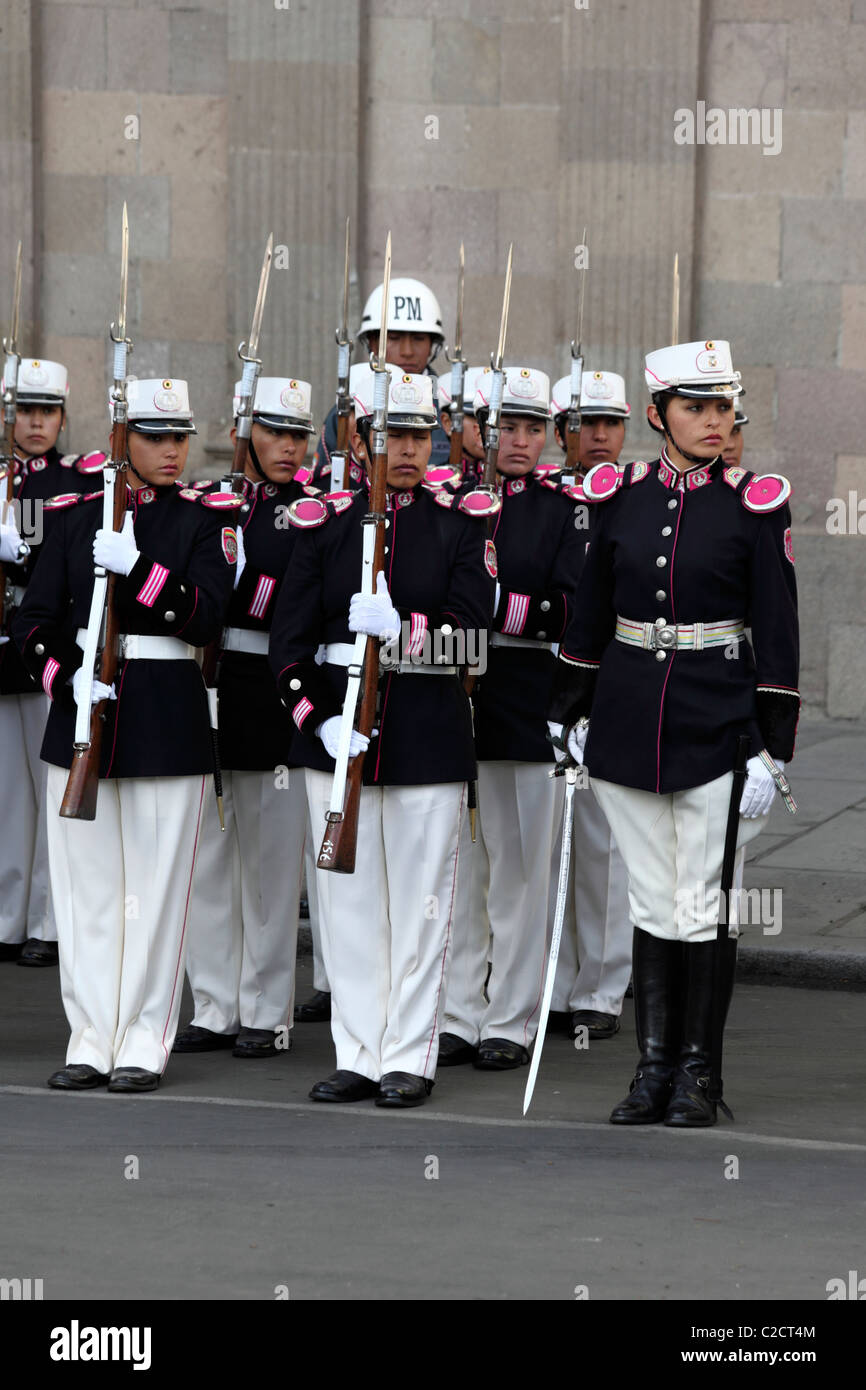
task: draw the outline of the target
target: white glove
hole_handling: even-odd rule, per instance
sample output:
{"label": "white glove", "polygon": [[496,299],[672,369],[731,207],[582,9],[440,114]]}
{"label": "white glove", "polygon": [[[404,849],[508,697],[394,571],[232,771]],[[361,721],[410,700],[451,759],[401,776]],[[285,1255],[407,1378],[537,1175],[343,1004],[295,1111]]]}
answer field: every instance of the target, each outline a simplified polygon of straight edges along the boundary
{"label": "white glove", "polygon": [[[340,732],[342,721],[341,716],[332,716],[317,727],[316,734],[322,741],[326,751],[331,758],[336,759],[338,750]],[[353,757],[361,752],[365,752],[371,740],[353,728],[350,743],[349,756]],[[371,736],[377,736],[378,730],[374,729]]]}
{"label": "white glove", "polygon": [[237,546],[237,559],[235,568],[234,589],[237,589],[244,569],[246,564],[246,560],[243,535],[243,529],[239,524],[236,530]]}
{"label": "white glove", "polygon": [[567,741],[568,751],[579,766],[584,766],[584,751],[588,733],[588,724],[576,724],[570,732]]}
{"label": "white glove", "polygon": [[395,641],[400,635],[400,617],[392,603],[384,573],[380,571],[377,577],[377,589],[374,595],[356,593],[352,595],[349,612],[349,629],[354,632],[359,632],[391,642]]}
{"label": "white glove", "polygon": [[[94,705],[105,699],[116,700],[116,695],[114,685],[108,686],[94,677],[92,685],[91,698],[91,705]],[[81,688],[84,674],[83,669],[79,667],[75,672],[72,679],[73,693],[77,707],[82,704],[82,695]]]}
{"label": "white glove", "polygon": [[[563,728],[563,724],[547,720],[548,729],[552,738],[562,741]],[[555,759],[557,763],[564,761],[566,754],[564,749],[560,747],[558,743],[552,743],[553,750]]]}
{"label": "white glove", "polygon": [[129,574],[139,558],[139,552],[136,547],[133,526],[132,513],[127,511],[121,532],[98,529],[94,538],[93,549],[94,563],[110,571],[125,576]]}
{"label": "white glove", "polygon": [[24,544],[23,540],[13,519],[7,524],[0,523],[0,564],[13,564],[20,560],[19,552]]}
{"label": "white glove", "polygon": [[[741,798],[739,813],[744,818],[751,819],[767,814],[771,808],[776,791],[776,784],[771,774],[759,756],[748,758],[746,770],[747,778]],[[785,763],[777,759],[772,759],[779,771],[784,771]]]}

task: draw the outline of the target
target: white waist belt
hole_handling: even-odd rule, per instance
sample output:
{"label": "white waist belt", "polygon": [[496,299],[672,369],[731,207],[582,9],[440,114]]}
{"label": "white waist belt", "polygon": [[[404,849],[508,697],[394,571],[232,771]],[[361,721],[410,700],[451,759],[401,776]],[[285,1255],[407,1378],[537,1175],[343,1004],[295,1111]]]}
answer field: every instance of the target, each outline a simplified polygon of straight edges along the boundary
{"label": "white waist belt", "polygon": [[[401,661],[393,664],[382,663],[382,670],[394,674],[421,674],[451,676],[457,676],[457,666],[437,665],[426,663],[414,663],[410,661]],[[319,649],[324,651],[323,659],[325,663],[348,667],[352,664],[354,653],[353,645],[345,643],[330,643]]]}
{"label": "white waist belt", "polygon": [[[174,637],[163,637],[138,634],[119,635],[118,642],[118,654],[122,659],[171,660],[195,660],[196,648]],[[83,649],[86,641],[87,629],[78,629],[75,642]]]}
{"label": "white waist belt", "polygon": [[674,650],[697,651],[744,640],[745,629],[743,620],[726,620],[704,623],[682,624],[668,624],[662,619],[651,622],[628,620],[618,616],[615,631],[615,638],[622,643],[648,650]]}
{"label": "white waist belt", "polygon": [[267,655],[269,646],[269,633],[230,627],[224,630],[222,645],[222,650],[263,655]]}
{"label": "white waist belt", "polygon": [[510,647],[528,649],[538,649],[555,652],[558,644],[550,643],[545,641],[514,636],[495,631],[490,634],[489,645],[493,647]]}

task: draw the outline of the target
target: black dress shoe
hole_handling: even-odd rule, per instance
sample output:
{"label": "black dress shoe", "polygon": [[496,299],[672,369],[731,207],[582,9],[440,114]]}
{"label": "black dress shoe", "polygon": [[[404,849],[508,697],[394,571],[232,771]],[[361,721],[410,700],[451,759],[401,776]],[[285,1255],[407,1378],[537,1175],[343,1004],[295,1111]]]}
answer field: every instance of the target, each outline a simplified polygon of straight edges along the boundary
{"label": "black dress shoe", "polygon": [[443,1067],[463,1065],[474,1061],[478,1051],[477,1047],[469,1043],[461,1037],[447,1032],[443,1032],[439,1034],[439,1049],[437,1066]]}
{"label": "black dress shoe", "polygon": [[177,1034],[172,1051],[179,1053],[193,1053],[220,1050],[234,1047],[238,1035],[217,1033],[190,1023],[189,1026]]}
{"label": "black dress shoe", "polygon": [[29,938],[22,947],[16,963],[21,966],[38,967],[53,966],[58,964],[58,946],[56,941],[46,941],[35,938]]}
{"label": "black dress shoe", "polygon": [[398,1071],[385,1074],[380,1082],[379,1091],[375,1104],[380,1107],[391,1108],[409,1108],[422,1105],[432,1090],[434,1082],[413,1074]]}
{"label": "black dress shoe", "polygon": [[571,1019],[573,1034],[581,1027],[586,1027],[588,1038],[592,1040],[610,1038],[616,1035],[620,1030],[620,1022],[617,1016],[590,1010],[580,1010],[574,1012]]}
{"label": "black dress shoe", "polygon": [[331,995],[329,991],[316,991],[306,1003],[296,1006],[294,1010],[294,1022],[320,1022],[329,1021],[331,1017]]}
{"label": "black dress shoe", "polygon": [[74,1091],[94,1089],[106,1084],[109,1079],[108,1074],[101,1073],[91,1066],[84,1064],[70,1064],[54,1073],[48,1078],[47,1085],[55,1089]]}
{"label": "black dress shoe", "polygon": [[474,1064],[477,1069],[504,1070],[517,1068],[529,1063],[529,1054],[527,1049],[521,1045],[506,1039],[491,1038],[482,1040]]}
{"label": "black dress shoe", "polygon": [[138,1093],[154,1091],[159,1087],[160,1075],[144,1069],[135,1067],[122,1067],[113,1069],[108,1084],[108,1091],[116,1093]]}
{"label": "black dress shoe", "polygon": [[315,1084],[308,1095],[315,1101],[345,1103],[367,1099],[379,1093],[379,1083],[363,1075],[347,1070],[338,1070],[330,1077]]}
{"label": "black dress shoe", "polygon": [[0,943],[0,962],[13,961],[17,960],[22,948],[22,943]]}
{"label": "black dress shoe", "polygon": [[289,1052],[292,1048],[292,1039],[289,1031],[286,1045],[278,1048],[276,1044],[276,1030],[267,1030],[242,1027],[232,1052],[232,1057],[245,1058],[261,1058],[274,1056],[281,1052]]}
{"label": "black dress shoe", "polygon": [[655,1063],[647,1063],[643,1069],[638,1069],[630,1086],[629,1094],[611,1113],[609,1119],[612,1124],[632,1125],[657,1123],[664,1118],[671,1096],[671,1069]]}
{"label": "black dress shoe", "polygon": [[546,1030],[547,1034],[562,1034],[573,1037],[572,1020],[571,1012],[551,1010],[548,1015],[547,1028]]}

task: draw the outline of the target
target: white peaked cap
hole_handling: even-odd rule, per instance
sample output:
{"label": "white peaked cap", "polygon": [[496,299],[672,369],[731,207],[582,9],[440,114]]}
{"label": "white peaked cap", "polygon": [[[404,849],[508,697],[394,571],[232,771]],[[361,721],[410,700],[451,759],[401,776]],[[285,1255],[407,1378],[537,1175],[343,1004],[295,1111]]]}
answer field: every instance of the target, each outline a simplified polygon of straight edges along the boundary
{"label": "white peaked cap", "polygon": [[[626,400],[624,378],[615,373],[600,371],[584,371],[582,378],[580,403],[581,415],[606,415],[626,418],[630,413],[630,407]],[[552,413],[555,417],[568,411],[571,399],[571,377],[567,376],[557,380],[552,389]]]}
{"label": "white peaked cap", "polygon": [[[388,332],[408,331],[429,334],[441,343],[444,339],[441,310],[437,299],[428,286],[414,278],[398,278],[390,279],[387,325]],[[368,297],[363,310],[359,334],[379,333],[381,325],[382,297],[384,285],[379,285]]]}
{"label": "white peaked cap", "polygon": [[[69,393],[67,368],[61,363],[39,359],[22,358],[19,363],[16,391],[17,401],[22,404],[64,405]],[[5,378],[2,390],[6,389]]]}
{"label": "white peaked cap", "polygon": [[[473,413],[475,392],[478,381],[485,373],[490,373],[490,368],[476,367],[467,367],[464,372],[463,387],[463,412]],[[451,371],[439,376],[437,380],[437,397],[440,410],[450,410],[452,405],[451,386]]]}
{"label": "white peaked cap", "polygon": [[[505,380],[501,410],[503,415],[533,415],[546,420],[550,418],[550,381],[548,375],[537,369],[517,366],[505,368]],[[474,400],[475,412],[488,409],[493,375],[492,369],[484,369],[478,378]]]}
{"label": "white peaked cap", "polygon": [[[391,363],[388,368],[390,379],[387,407],[387,426],[396,427],[430,429],[436,425],[437,419],[433,399],[433,378],[426,374],[412,374],[402,372]],[[357,376],[352,386],[356,419],[372,418],[374,401],[376,373],[366,364],[357,364]]]}
{"label": "white peaked cap", "polygon": [[[270,377],[258,377],[253,407],[253,416],[255,420],[278,429],[295,428],[311,433],[314,429],[311,411],[311,385],[307,382],[292,378]],[[241,400],[240,391],[242,382],[235,383],[233,413],[237,418]]]}
{"label": "white peaked cap", "polygon": [[731,398],[741,394],[740,373],[734,371],[729,342],[722,340],[708,340],[670,346],[647,354],[645,360],[645,378],[650,394],[670,390],[682,395],[695,398],[719,395]]}
{"label": "white peaked cap", "polygon": [[183,379],[130,379],[127,384],[128,423],[141,432],[154,434],[181,431],[192,433],[197,432],[189,402],[188,385]]}

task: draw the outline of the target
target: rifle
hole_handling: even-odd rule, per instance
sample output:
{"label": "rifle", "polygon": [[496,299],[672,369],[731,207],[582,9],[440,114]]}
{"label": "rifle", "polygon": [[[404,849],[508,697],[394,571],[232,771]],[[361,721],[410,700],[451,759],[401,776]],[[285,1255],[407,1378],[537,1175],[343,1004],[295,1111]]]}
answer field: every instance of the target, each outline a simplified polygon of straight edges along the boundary
{"label": "rifle", "polygon": [[[361,697],[358,731],[369,738],[374,724],[379,683],[379,639],[359,633],[355,635],[352,662],[348,669],[348,679],[326,828],[317,862],[318,869],[348,874],[354,872],[357,841],[359,809],[365,753],[361,752],[349,760],[349,751],[359,693]],[[391,270],[391,236],[389,231],[386,246],[380,332],[377,351],[369,356],[375,376],[371,446],[372,458],[368,512],[364,519],[361,593],[372,594],[375,589],[375,577],[384,567],[387,454],[387,406],[390,377],[386,366],[387,328]]]}
{"label": "rifle", "polygon": [[457,291],[456,326],[456,337],[454,353],[446,346],[446,356],[451,365],[451,423],[449,462],[451,468],[462,472],[463,461],[464,401],[464,382],[466,362],[462,354],[463,302],[464,290],[465,262],[464,245],[461,241],[459,256]]}
{"label": "rifle", "polygon": [[672,311],[671,334],[671,345],[677,345],[679,341],[679,316],[680,282],[678,263],[678,253],[675,253],[673,266],[672,287]]}
{"label": "rifle", "polygon": [[[273,252],[273,235],[270,233],[266,246],[248,341],[240,343],[237,353],[243,365],[234,448],[230,472],[221,479],[220,492],[242,495],[250,442],[254,401],[262,361],[257,355],[260,332]],[[214,788],[221,831],[225,830],[222,777],[219,750],[218,715],[218,688],[219,662],[222,640],[220,636],[206,646],[202,654],[201,670],[207,693],[211,731]]]}
{"label": "rifle", "polygon": [[[567,445],[565,471],[574,475],[576,479],[580,470],[579,459],[581,421],[581,411],[580,407],[584,361],[582,353],[582,330],[586,268],[582,265],[579,295],[577,339],[571,341],[571,368],[570,399],[567,419],[566,440]],[[582,245],[586,246],[586,228],[584,228]]]}
{"label": "rifle", "polygon": [[[90,700],[99,645],[102,637],[99,672],[99,680],[109,687],[115,679],[119,628],[114,601],[116,575],[97,565],[94,570],[94,585],[82,663],[81,699],[76,712],[74,754],[60,811],[60,817],[89,821],[95,820],[103,733],[106,719],[104,700],[92,706]],[[128,502],[124,474],[128,465],[127,417],[127,358],[133,346],[126,333],[129,238],[127,206],[124,201],[122,216],[121,272],[118,321],[110,325],[110,338],[114,344],[113,383],[111,394],[111,457],[104,467],[103,529],[121,530]]]}
{"label": "rifle", "polygon": [[[17,407],[16,394],[20,358],[17,351],[22,263],[22,242],[18,242],[9,336],[3,338],[3,349],[5,356],[3,376],[4,460],[6,467],[6,478],[5,497],[0,514],[0,518],[5,524],[14,498],[14,439]],[[7,600],[5,566],[0,565],[0,627],[1,631]],[[22,548],[21,560],[29,554],[29,547]]]}
{"label": "rifle", "polygon": [[330,492],[342,491],[345,485],[346,468],[349,451],[349,418],[352,408],[349,386],[350,359],[353,343],[348,334],[349,256],[350,230],[350,218],[346,217],[344,275],[341,325],[335,332],[338,354],[336,405],[337,415],[337,447],[331,458]]}

